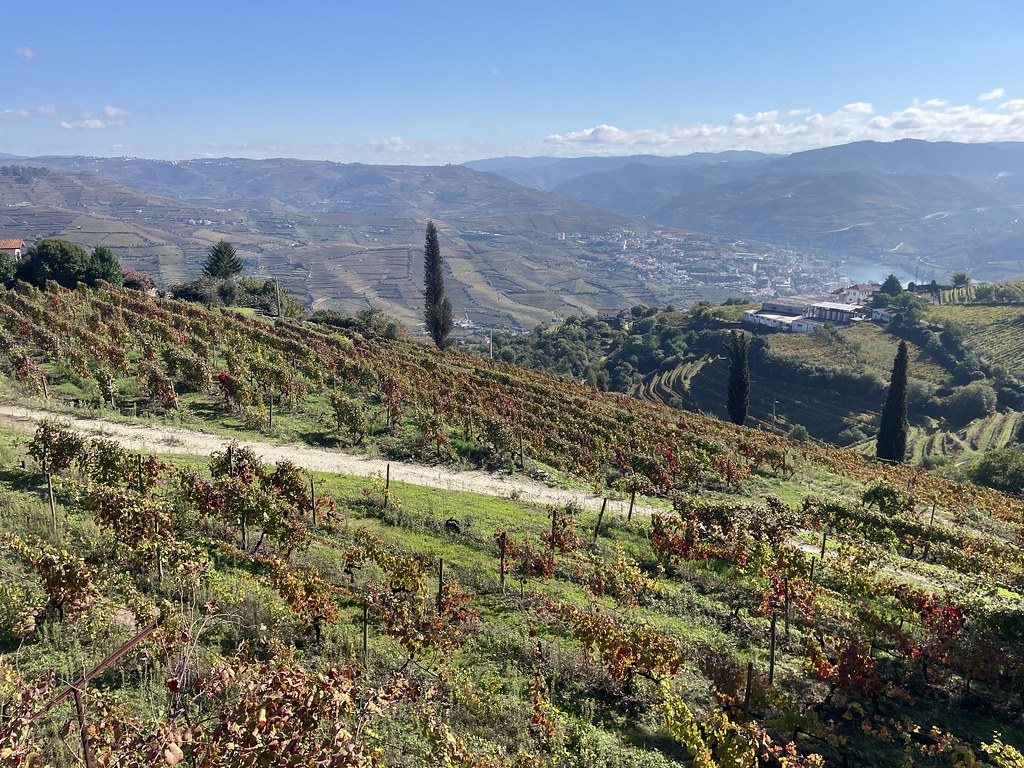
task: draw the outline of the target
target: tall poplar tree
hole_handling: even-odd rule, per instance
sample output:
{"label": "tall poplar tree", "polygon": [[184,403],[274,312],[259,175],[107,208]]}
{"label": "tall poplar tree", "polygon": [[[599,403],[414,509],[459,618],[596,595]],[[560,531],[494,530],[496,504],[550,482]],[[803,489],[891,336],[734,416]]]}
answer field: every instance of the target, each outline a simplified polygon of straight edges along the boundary
{"label": "tall poplar tree", "polygon": [[443,265],[436,226],[431,220],[427,222],[424,257],[424,275],[425,321],[427,329],[438,348],[443,348],[453,325],[453,312],[451,303],[445,296]]}
{"label": "tall poplar tree", "polygon": [[878,459],[900,462],[904,459],[908,434],[907,403],[908,354],[906,342],[901,341],[894,361],[888,390],[881,416],[881,421],[876,443],[876,455]]}
{"label": "tall poplar tree", "polygon": [[746,334],[740,331],[732,330],[728,347],[729,361],[730,361],[727,402],[727,408],[730,420],[736,424],[741,425],[745,422],[749,404],[750,379],[749,372],[748,347],[749,343]]}

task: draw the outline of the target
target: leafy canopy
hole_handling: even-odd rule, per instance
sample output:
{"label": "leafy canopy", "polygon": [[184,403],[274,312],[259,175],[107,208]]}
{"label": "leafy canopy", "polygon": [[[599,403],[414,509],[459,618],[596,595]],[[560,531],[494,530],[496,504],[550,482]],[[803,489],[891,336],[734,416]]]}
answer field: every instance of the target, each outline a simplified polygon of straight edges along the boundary
{"label": "leafy canopy", "polygon": [[15,265],[17,278],[41,287],[50,279],[67,288],[74,288],[80,281],[94,287],[99,279],[120,286],[123,281],[121,266],[110,249],[102,246],[96,247],[91,254],[77,244],[57,238],[40,239],[26,250],[23,259]]}
{"label": "leafy canopy", "polygon": [[225,280],[231,279],[241,273],[244,267],[242,260],[237,254],[234,247],[228,242],[222,239],[209,248],[207,258],[203,270],[203,274],[209,277]]}

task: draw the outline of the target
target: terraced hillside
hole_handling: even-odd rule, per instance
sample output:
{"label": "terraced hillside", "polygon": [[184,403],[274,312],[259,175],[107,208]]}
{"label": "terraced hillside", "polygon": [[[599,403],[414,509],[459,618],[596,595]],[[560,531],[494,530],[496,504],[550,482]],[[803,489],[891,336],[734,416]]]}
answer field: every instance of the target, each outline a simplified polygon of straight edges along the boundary
{"label": "terraced hillside", "polygon": [[[1024,655],[1018,623],[1024,568],[1018,544],[1024,505],[992,491],[727,424],[449,351],[291,323],[271,323],[120,290],[7,291],[0,299],[0,362],[8,397],[41,406],[79,401],[100,418],[144,410],[155,420],[329,446],[361,445],[373,452],[514,467],[611,492],[646,494],[655,512],[631,515],[524,503],[373,479],[306,474],[285,460],[272,468],[235,443],[208,457],[135,455],[100,437],[83,441],[57,422],[45,422],[32,437],[0,430],[0,745],[5,759],[75,764],[86,748],[99,764],[239,766],[277,755],[299,765],[633,766],[739,765],[952,765],[968,756],[1009,755],[1024,736],[1018,703]],[[127,658],[75,681],[143,629]],[[81,739],[69,695],[51,703],[73,683],[83,703]]]}
{"label": "terraced hillside", "polygon": [[[748,423],[787,431],[795,425],[813,425],[815,435],[835,442],[840,432],[852,426],[869,426],[878,412],[867,408],[863,397],[830,393],[824,398],[821,388],[801,385],[751,371],[751,387]],[[673,396],[679,399],[684,407],[710,414],[717,418],[728,419],[725,400],[729,373],[727,359],[719,358],[692,361],[657,377],[637,390],[638,395],[652,394],[670,403]]]}
{"label": "terraced hillside", "polygon": [[[769,365],[752,363],[749,423],[784,432],[798,425],[807,428],[812,437],[846,445],[866,455],[874,455],[874,433],[899,340],[880,325],[864,322],[856,326],[809,335],[777,334],[757,337],[757,343],[767,345],[766,354],[778,362]],[[952,461],[963,465],[987,450],[1005,447],[1017,442],[1021,411],[1006,405],[963,424],[943,416],[943,401],[959,390],[954,375],[940,365],[918,345],[910,341],[910,375],[917,400],[911,403],[908,459],[916,464]],[[646,378],[631,390],[636,395],[727,418],[725,403],[729,367],[723,356],[691,355],[684,363]],[[962,317],[962,307],[956,307],[941,316]],[[989,313],[1007,320],[1008,314]]]}
{"label": "terraced hillside", "polygon": [[[890,374],[900,339],[887,332],[883,326],[875,323],[862,323],[832,332],[809,334],[774,334],[768,339],[771,351],[783,356],[817,365],[868,371],[887,381]],[[938,386],[948,386],[952,380],[950,373],[937,364],[916,344],[908,342],[909,362],[912,376]]]}
{"label": "terraced hillside", "polygon": [[[272,323],[122,291],[61,290],[5,292],[0,298],[0,366],[8,398],[112,418],[123,412],[235,434],[455,462],[502,466],[649,500],[643,514],[535,506],[512,499],[406,486],[388,475],[369,480],[303,472],[286,460],[267,467],[252,451],[228,442],[210,457],[135,455],[104,438],[84,439],[52,420],[29,435],[0,432],[0,755],[20,766],[80,763],[85,748],[100,765],[269,765],[632,766],[741,765],[759,766],[950,765],[1002,753],[1009,761],[1024,735],[1018,703],[1024,674],[1019,611],[1024,578],[1019,542],[1024,504],[1000,494],[906,467],[871,464],[855,454],[804,444],[450,351],[287,322]],[[68,685],[77,689],[84,726],[77,725]],[[129,640],[128,656],[103,662]]]}
{"label": "terraced hillside", "polygon": [[[199,276],[208,247],[222,238],[233,242],[246,264],[246,274],[277,277],[287,289],[313,308],[355,312],[374,305],[414,327],[421,322],[423,241],[425,221],[432,216],[438,222],[446,264],[446,286],[457,315],[482,325],[524,328],[568,314],[594,314],[600,307],[691,303],[701,298],[722,299],[726,291],[666,286],[640,280],[639,273],[591,245],[589,238],[616,226],[633,226],[627,218],[520,187],[503,179],[462,168],[382,168],[313,163],[276,171],[264,166],[263,179],[276,178],[273,187],[283,196],[289,188],[302,199],[239,199],[230,195],[218,201],[197,193],[195,200],[161,197],[93,175],[98,169],[83,161],[70,172],[54,168],[43,174],[20,176],[0,174],[0,237],[61,237],[86,246],[109,246],[126,266],[152,273],[162,287]],[[221,191],[232,184],[221,179],[213,185]],[[194,189],[202,190],[202,174]],[[332,205],[314,205],[330,198]]]}
{"label": "terraced hillside", "polygon": [[972,305],[945,305],[930,307],[929,318],[938,323],[951,323],[961,329],[966,340],[994,363],[1018,374],[1024,366],[1024,307],[1017,305],[994,306]]}

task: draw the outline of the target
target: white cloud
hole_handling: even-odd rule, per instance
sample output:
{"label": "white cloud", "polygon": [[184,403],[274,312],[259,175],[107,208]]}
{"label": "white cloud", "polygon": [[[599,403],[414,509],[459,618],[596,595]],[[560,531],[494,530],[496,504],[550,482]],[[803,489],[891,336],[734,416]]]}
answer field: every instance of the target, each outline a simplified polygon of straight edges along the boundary
{"label": "white cloud", "polygon": [[378,153],[397,154],[408,154],[414,151],[414,147],[408,142],[400,136],[393,136],[383,140],[370,141],[371,148]]}
{"label": "white cloud", "polygon": [[44,117],[57,117],[59,112],[55,106],[51,105],[46,105],[44,106],[36,107],[33,111],[37,116]]}
{"label": "white cloud", "polygon": [[1004,88],[996,88],[988,92],[981,94],[977,97],[979,101],[990,101],[1002,98],[1005,94]]}
{"label": "white cloud", "polygon": [[72,122],[60,121],[60,127],[66,130],[94,130],[120,126],[123,123],[106,121],[96,118],[88,118]]}
{"label": "white cloud", "polygon": [[12,109],[8,109],[4,110],[0,110],[0,122],[14,122],[29,118],[31,114],[29,111],[21,109],[14,110]]}
{"label": "white cloud", "polygon": [[862,140],[891,141],[904,138],[966,142],[1024,141],[1024,99],[1016,99],[994,106],[955,105],[944,99],[930,99],[922,101],[915,100],[908,107],[885,114],[876,114],[870,102],[849,103],[830,113],[810,113],[805,110],[766,110],[750,116],[739,112],[723,124],[704,123],[657,128],[624,129],[607,124],[549,136],[532,150],[539,154],[574,155],[610,155],[645,153],[665,155],[686,154],[697,151],[721,151],[731,149],[748,149],[774,153],[786,153]]}
{"label": "white cloud", "polygon": [[[118,107],[107,105],[100,110],[100,114],[85,110],[78,113],[79,120],[61,120],[59,124],[62,129],[69,130],[97,130],[101,129],[122,127],[126,124],[121,118],[132,115],[129,111]],[[58,113],[55,108],[49,107],[53,114]]]}
{"label": "white cloud", "polygon": [[34,51],[31,48],[24,46],[15,49],[15,54],[25,59],[30,61],[34,59],[35,55]]}

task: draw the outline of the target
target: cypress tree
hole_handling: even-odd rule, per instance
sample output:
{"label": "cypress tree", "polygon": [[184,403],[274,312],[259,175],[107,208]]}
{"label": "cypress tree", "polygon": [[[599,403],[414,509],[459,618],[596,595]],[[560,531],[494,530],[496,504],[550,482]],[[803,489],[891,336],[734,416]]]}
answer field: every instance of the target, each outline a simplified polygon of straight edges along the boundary
{"label": "cypress tree", "polygon": [[425,322],[427,329],[438,348],[443,348],[453,325],[453,312],[451,303],[445,296],[443,265],[436,226],[431,220],[427,222],[424,258],[424,276]]}
{"label": "cypress tree", "polygon": [[204,266],[203,274],[212,278],[227,280],[232,278],[242,272],[244,265],[242,261],[231,244],[223,239],[209,248],[207,259]]}
{"label": "cypress tree", "polygon": [[881,416],[880,428],[877,436],[876,449],[877,458],[901,463],[905,456],[908,431],[907,408],[907,378],[908,356],[906,342],[901,340],[893,365],[890,383]]}
{"label": "cypress tree", "polygon": [[732,329],[728,349],[730,365],[729,374],[727,405],[730,420],[736,424],[741,425],[745,422],[749,404],[750,379],[749,372],[748,349],[749,343],[746,334]]}

